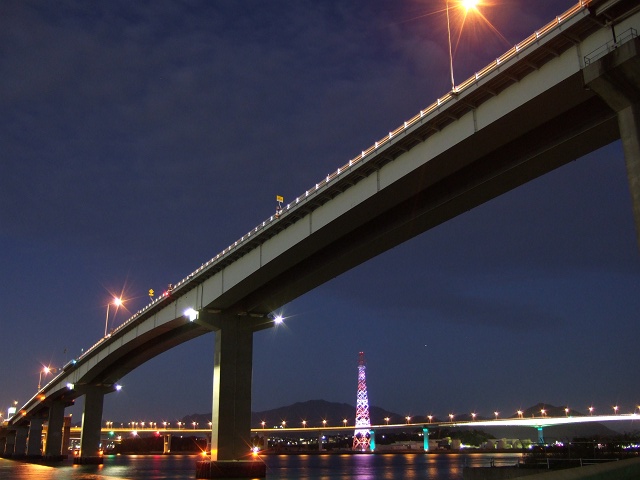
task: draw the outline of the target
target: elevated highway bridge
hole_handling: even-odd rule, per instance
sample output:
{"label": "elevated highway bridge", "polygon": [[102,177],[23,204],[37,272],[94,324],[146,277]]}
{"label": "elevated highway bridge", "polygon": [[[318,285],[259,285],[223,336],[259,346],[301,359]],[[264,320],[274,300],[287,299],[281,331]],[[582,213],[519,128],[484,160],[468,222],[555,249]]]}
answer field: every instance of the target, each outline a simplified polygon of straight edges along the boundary
{"label": "elevated highway bridge", "polygon": [[215,331],[212,449],[212,460],[235,460],[245,457],[250,425],[253,332],[274,325],[273,311],[327,281],[381,253],[499,195],[616,140],[622,138],[636,223],[640,226],[640,69],[639,52],[640,8],[635,0],[582,0],[571,8],[349,161],[211,259],[207,261],[72,362],[34,396],[7,423],[17,434],[12,447],[17,452],[35,449],[38,428],[48,421],[49,433],[45,455],[59,455],[63,409],[81,395],[85,395],[80,462],[94,459],[98,451],[104,395],[114,390],[120,378],[158,354],[208,332]]}

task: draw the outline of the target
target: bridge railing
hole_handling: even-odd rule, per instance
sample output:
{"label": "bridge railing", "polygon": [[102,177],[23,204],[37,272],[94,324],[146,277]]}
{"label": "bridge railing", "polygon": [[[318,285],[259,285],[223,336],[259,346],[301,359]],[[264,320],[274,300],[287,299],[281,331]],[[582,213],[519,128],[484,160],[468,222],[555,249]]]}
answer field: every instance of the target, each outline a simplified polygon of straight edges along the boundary
{"label": "bridge railing", "polygon": [[560,26],[561,24],[586,8],[593,0],[580,0],[577,4],[519,43],[451,91],[440,97],[433,103],[365,150],[319,182],[289,203],[279,215],[273,215],[254,228],[209,260],[174,285],[172,290],[165,292],[135,314],[83,353],[78,359],[87,355],[113,334],[130,324],[142,315],[147,313],[166,300],[169,295],[173,296],[180,295],[179,291],[196,277],[213,266],[239,247],[275,222],[279,220],[292,210],[310,199],[332,182],[357,166],[381,148],[432,113],[436,112],[444,105],[457,98],[459,94],[538,41]]}
{"label": "bridge railing", "polygon": [[585,56],[584,61],[585,65],[589,65],[590,63],[595,61],[612,51],[616,49],[628,41],[638,36],[638,31],[634,28],[629,28],[629,29],[616,36],[615,40],[610,40]]}

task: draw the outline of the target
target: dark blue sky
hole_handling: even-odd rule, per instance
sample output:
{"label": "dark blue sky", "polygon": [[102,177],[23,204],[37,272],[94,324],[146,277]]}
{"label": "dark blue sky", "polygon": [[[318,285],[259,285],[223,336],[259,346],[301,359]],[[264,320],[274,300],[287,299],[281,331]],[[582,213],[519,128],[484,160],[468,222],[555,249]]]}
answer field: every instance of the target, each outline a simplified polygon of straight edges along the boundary
{"label": "dark blue sky", "polygon": [[[188,274],[273,213],[277,194],[292,199],[444,94],[450,88],[444,1],[415,0],[148,2],[4,1],[0,5],[0,220],[0,406],[4,411],[14,399],[24,402],[35,393],[41,364],[60,366],[102,337],[109,294],[123,291],[131,313],[146,305],[148,288],[160,291]],[[358,351],[365,350],[370,403],[404,415],[513,412],[541,401],[585,411],[591,403],[603,414],[616,403],[629,412],[640,400],[637,378],[640,295],[640,261],[621,146],[617,142],[473,210],[374,259],[285,306],[286,325],[255,334],[253,408],[258,411],[313,399],[352,403],[356,401]],[[105,419],[158,421],[211,411],[213,334],[168,351],[122,379],[124,390],[105,399]],[[480,8],[507,42],[484,25],[468,18],[454,58],[458,83],[574,4],[577,0],[492,0]],[[120,309],[113,325],[130,316]]]}

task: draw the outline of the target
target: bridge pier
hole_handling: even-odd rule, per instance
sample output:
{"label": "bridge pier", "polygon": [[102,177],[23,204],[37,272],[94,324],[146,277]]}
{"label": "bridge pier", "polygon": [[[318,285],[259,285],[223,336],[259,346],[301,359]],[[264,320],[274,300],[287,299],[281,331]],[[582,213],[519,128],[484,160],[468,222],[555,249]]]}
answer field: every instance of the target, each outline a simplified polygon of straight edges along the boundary
{"label": "bridge pier", "polygon": [[85,395],[84,409],[82,419],[80,446],[80,452],[79,456],[74,458],[74,464],[103,464],[103,459],[100,449],[102,416],[104,399],[104,395],[108,390],[102,386],[84,385],[82,389]]}
{"label": "bridge pier", "polygon": [[163,437],[163,454],[169,454],[171,451],[171,443],[172,435],[170,434],[164,434]]}
{"label": "bridge pier", "polygon": [[3,453],[3,457],[11,458],[13,454],[15,449],[16,434],[15,430],[11,430],[6,433]]}
{"label": "bridge pier", "polygon": [[538,443],[539,445],[543,445],[545,444],[543,431],[543,427],[539,426],[538,428],[537,426],[538,436]]}
{"label": "bridge pier", "polygon": [[26,451],[27,446],[28,428],[25,426],[16,426],[14,439],[13,452],[11,456],[13,458],[24,458],[26,455],[27,449]]}
{"label": "bridge pier", "polygon": [[424,427],[423,428],[423,448],[425,452],[428,452],[429,450],[429,432],[428,428]]}
{"label": "bridge pier", "polygon": [[251,459],[251,395],[252,373],[253,333],[273,325],[271,320],[260,317],[225,315],[200,311],[197,322],[207,326],[215,332],[212,415],[211,460],[196,462],[196,478],[261,478],[267,476],[265,463]]}
{"label": "bridge pier", "polygon": [[[583,70],[583,76],[585,85],[600,96],[617,114],[618,124],[624,153],[636,227],[637,239],[640,247],[640,87],[636,73],[640,67],[640,38],[636,37],[617,46],[617,48],[598,60],[586,66]],[[619,35],[615,41],[622,42]]]}
{"label": "bridge pier", "polygon": [[27,451],[26,453],[28,458],[42,458],[42,435],[44,419],[40,418],[31,418],[28,430],[27,445]]}
{"label": "bridge pier", "polygon": [[53,401],[49,408],[48,423],[46,439],[44,451],[44,459],[55,461],[62,460],[64,457],[62,451],[63,435],[63,431],[65,420],[64,416],[65,404],[62,402]]}

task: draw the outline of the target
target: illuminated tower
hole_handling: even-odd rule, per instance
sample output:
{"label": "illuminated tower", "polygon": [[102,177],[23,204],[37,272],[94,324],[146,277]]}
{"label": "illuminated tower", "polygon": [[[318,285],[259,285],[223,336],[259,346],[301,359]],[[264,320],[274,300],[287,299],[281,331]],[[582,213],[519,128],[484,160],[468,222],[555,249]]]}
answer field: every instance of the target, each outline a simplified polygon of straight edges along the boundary
{"label": "illuminated tower", "polygon": [[358,382],[357,401],[353,450],[366,451],[370,449],[370,435],[369,433],[371,424],[370,421],[369,407],[366,383],[365,364],[364,352],[359,352],[358,371]]}

